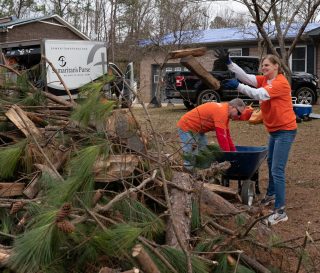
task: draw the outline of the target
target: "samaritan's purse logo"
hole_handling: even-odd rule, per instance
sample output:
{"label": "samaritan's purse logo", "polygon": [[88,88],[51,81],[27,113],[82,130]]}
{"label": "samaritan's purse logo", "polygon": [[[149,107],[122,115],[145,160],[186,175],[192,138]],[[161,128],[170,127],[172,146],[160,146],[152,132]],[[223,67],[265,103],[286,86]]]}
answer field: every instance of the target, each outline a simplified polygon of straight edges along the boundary
{"label": "samaritan's purse logo", "polygon": [[66,60],[65,56],[61,56],[58,58],[58,62],[61,67],[64,67],[66,64]]}

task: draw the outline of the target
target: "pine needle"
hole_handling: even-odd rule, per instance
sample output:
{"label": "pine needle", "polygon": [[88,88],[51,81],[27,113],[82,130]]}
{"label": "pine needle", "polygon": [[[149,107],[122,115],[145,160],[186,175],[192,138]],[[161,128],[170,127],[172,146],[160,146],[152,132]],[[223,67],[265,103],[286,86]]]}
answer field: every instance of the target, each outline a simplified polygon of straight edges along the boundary
{"label": "pine needle", "polygon": [[[186,256],[185,255],[181,250],[166,246],[160,248],[160,251],[163,255],[174,268],[179,272],[186,272],[187,264]],[[209,267],[209,265],[201,260],[195,256],[192,256],[191,259],[193,272],[196,273],[205,273],[210,272]]]}
{"label": "pine needle", "polygon": [[42,224],[37,227],[33,227],[31,230],[26,232],[22,235],[18,237],[15,241],[13,249],[13,253],[8,262],[10,268],[15,270],[20,273],[39,272],[43,268],[48,267],[55,259],[62,242],[57,229],[52,223],[48,223],[50,224],[42,225]]}
{"label": "pine needle", "polygon": [[220,243],[225,239],[224,236],[218,235],[212,238],[206,238],[203,240],[199,241],[199,242],[194,249],[195,252],[207,252],[211,251],[214,246]]}
{"label": "pine needle", "polygon": [[143,237],[144,236],[150,239],[154,238],[154,236],[157,236],[164,232],[165,228],[164,222],[155,214],[149,209],[140,202],[136,200],[128,199],[120,200],[114,207],[114,211],[119,211],[125,221],[129,222],[141,228],[142,228]]}
{"label": "pine needle", "polygon": [[57,205],[73,199],[75,194],[79,192],[82,192],[81,198],[89,208],[92,204],[92,197],[95,183],[94,179],[93,168],[94,164],[98,158],[102,155],[107,156],[109,152],[109,147],[107,142],[105,140],[105,143],[97,145],[86,147],[77,153],[77,154],[70,162],[69,167],[71,172],[70,176],[66,179],[64,183],[59,183],[51,188],[48,192],[48,200],[52,200]]}
{"label": "pine needle", "polygon": [[206,148],[198,152],[198,154],[191,154],[191,153],[184,155],[184,158],[190,162],[191,162],[192,166],[202,169],[209,168],[214,161],[217,161],[218,158],[221,157],[221,150],[219,146],[217,145],[207,145]]}
{"label": "pine needle", "polygon": [[77,107],[74,111],[71,116],[72,119],[79,122],[81,126],[87,127],[91,121],[96,124],[103,123],[110,114],[114,107],[114,102],[110,101],[104,102],[101,101],[102,96],[100,92],[96,90],[93,90],[84,102]]}
{"label": "pine needle", "polygon": [[193,200],[192,203],[192,209],[191,226],[191,230],[195,230],[199,228],[200,228],[201,224],[201,216],[198,203],[196,200]]}
{"label": "pine needle", "polygon": [[27,96],[19,102],[21,103],[19,104],[30,106],[44,105],[46,101],[45,97],[42,91],[40,90],[38,90],[38,91],[31,94],[32,95]]}
{"label": "pine needle", "polygon": [[18,143],[2,148],[0,148],[0,177],[4,179],[12,177],[18,167],[20,162],[20,158],[22,155],[26,146],[27,142],[26,140],[23,140]]}
{"label": "pine needle", "polygon": [[115,226],[112,228],[100,233],[93,238],[96,246],[108,255],[115,257],[122,256],[126,253],[129,253],[139,237],[142,233],[144,231],[140,228],[132,226],[128,224],[120,224]]}

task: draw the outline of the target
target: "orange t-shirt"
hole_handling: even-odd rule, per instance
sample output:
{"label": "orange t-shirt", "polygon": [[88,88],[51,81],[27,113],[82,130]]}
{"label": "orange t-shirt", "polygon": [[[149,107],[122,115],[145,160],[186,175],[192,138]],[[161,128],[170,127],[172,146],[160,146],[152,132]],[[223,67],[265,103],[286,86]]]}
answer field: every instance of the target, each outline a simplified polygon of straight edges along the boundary
{"label": "orange t-shirt", "polygon": [[297,128],[296,117],[293,108],[291,94],[291,89],[290,85],[284,75],[278,74],[276,78],[269,83],[267,82],[267,78],[264,76],[256,76],[258,85],[257,84],[257,88],[262,87],[267,90],[271,100],[262,101],[260,104],[261,112],[262,110],[263,121],[268,131],[272,132],[280,130],[293,130]]}
{"label": "orange t-shirt", "polygon": [[183,115],[179,121],[178,120],[177,126],[181,129],[186,132],[191,131],[197,133],[204,133],[215,130],[216,127],[223,129],[229,129],[229,125],[228,108],[229,107],[228,103],[220,103],[208,102],[197,107]]}

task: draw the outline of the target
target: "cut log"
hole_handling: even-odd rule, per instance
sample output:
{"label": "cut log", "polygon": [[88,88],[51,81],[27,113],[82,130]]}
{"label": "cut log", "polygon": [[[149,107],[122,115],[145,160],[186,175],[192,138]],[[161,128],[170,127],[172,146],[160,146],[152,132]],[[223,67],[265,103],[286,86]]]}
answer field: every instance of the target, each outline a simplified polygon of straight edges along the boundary
{"label": "cut log", "polygon": [[121,155],[111,155],[107,160],[101,159],[97,160],[93,167],[93,171],[95,175],[95,182],[104,182],[106,183],[116,181],[131,176],[135,168],[139,162],[139,157],[135,155],[125,154]]}
{"label": "cut log", "polygon": [[220,186],[222,185],[204,183],[204,188],[208,189],[208,190],[216,193],[222,196],[230,199],[232,198],[238,200],[236,201],[241,201],[241,199],[238,193],[238,190],[230,188],[231,187]]}
{"label": "cut log", "polygon": [[108,267],[104,267],[100,269],[99,273],[114,273],[117,271],[113,269]]}
{"label": "cut log", "polygon": [[220,88],[220,82],[209,73],[193,56],[189,56],[182,58],[180,61],[181,64],[187,68],[193,73],[199,77],[208,87],[209,88],[213,88],[211,89],[216,90]]}
{"label": "cut log", "polygon": [[138,245],[135,245],[132,251],[132,256],[136,259],[138,263],[141,267],[143,271],[143,272],[148,273],[160,273],[160,272],[156,265],[147,252],[144,250],[142,245],[140,244],[136,244]]}
{"label": "cut log", "polygon": [[24,183],[9,183],[3,182],[5,183],[0,183],[0,197],[4,197],[19,196],[23,195],[23,192],[25,185]]}
{"label": "cut log", "polygon": [[60,179],[56,172],[49,167],[49,166],[41,164],[34,164],[36,168],[42,172],[42,173],[46,173],[53,178],[58,180]]}
{"label": "cut log", "polygon": [[34,124],[28,117],[22,109],[16,105],[13,105],[5,114],[11,122],[15,124],[16,127],[20,129],[27,138],[30,134],[29,132],[30,132],[35,136],[33,137],[40,138],[41,134],[39,130]]}
{"label": "cut log", "polygon": [[40,174],[37,174],[37,175],[33,177],[29,184],[27,185],[23,191],[23,194],[29,198],[32,199],[38,194],[39,190],[39,184]]}
{"label": "cut log", "polygon": [[44,120],[44,119],[40,117],[36,114],[31,112],[26,112],[27,115],[30,120],[35,123],[41,125],[39,126],[44,126],[48,125],[48,122]]}
{"label": "cut log", "polygon": [[181,58],[189,56],[197,57],[205,55],[207,48],[205,47],[201,47],[199,48],[193,48],[178,50],[169,52],[168,57],[168,59],[174,59]]}
{"label": "cut log", "polygon": [[12,251],[13,250],[9,249],[0,248],[0,266],[4,266],[10,257],[10,256],[12,252]]}
{"label": "cut log", "polygon": [[[192,194],[174,187],[170,188],[170,198],[172,209],[172,214],[170,218],[167,223],[166,232],[166,244],[175,248],[179,248],[178,241],[173,227],[172,218],[174,219],[177,230],[179,233],[179,237],[184,244],[184,248],[189,249],[189,244],[191,228],[192,202]],[[178,172],[174,172],[172,182],[181,186],[184,188],[190,189],[192,186],[192,181],[190,175],[186,173]]]}
{"label": "cut log", "polygon": [[141,271],[137,268],[133,268],[133,269],[126,271],[120,272],[123,273],[138,273]]}
{"label": "cut log", "polygon": [[238,209],[232,204],[217,194],[209,190],[202,186],[202,183],[196,181],[195,185],[197,190],[200,191],[200,206],[201,212],[209,215],[222,214],[235,214],[240,213],[240,210]]}

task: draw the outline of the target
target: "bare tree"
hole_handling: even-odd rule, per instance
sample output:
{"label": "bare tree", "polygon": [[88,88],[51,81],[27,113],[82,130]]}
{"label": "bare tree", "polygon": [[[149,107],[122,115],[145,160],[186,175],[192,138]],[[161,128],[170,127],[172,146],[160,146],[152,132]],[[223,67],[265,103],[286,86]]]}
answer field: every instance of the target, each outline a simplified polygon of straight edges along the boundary
{"label": "bare tree", "polygon": [[[240,2],[246,6],[253,20],[253,22],[257,27],[259,33],[265,42],[266,46],[271,53],[280,57],[284,70],[289,78],[291,75],[291,71],[288,64],[288,61],[309,22],[314,19],[314,16],[320,4],[320,0],[309,1],[308,6],[308,13],[306,13],[305,6],[305,0],[297,0],[294,5],[290,1],[272,0],[268,1],[260,0],[241,0]],[[285,42],[285,38],[290,30],[295,29],[297,34],[291,43],[287,45]],[[272,39],[276,35],[277,43],[276,45]],[[287,11],[290,3],[290,13]],[[275,46],[279,46],[279,53]]]}

